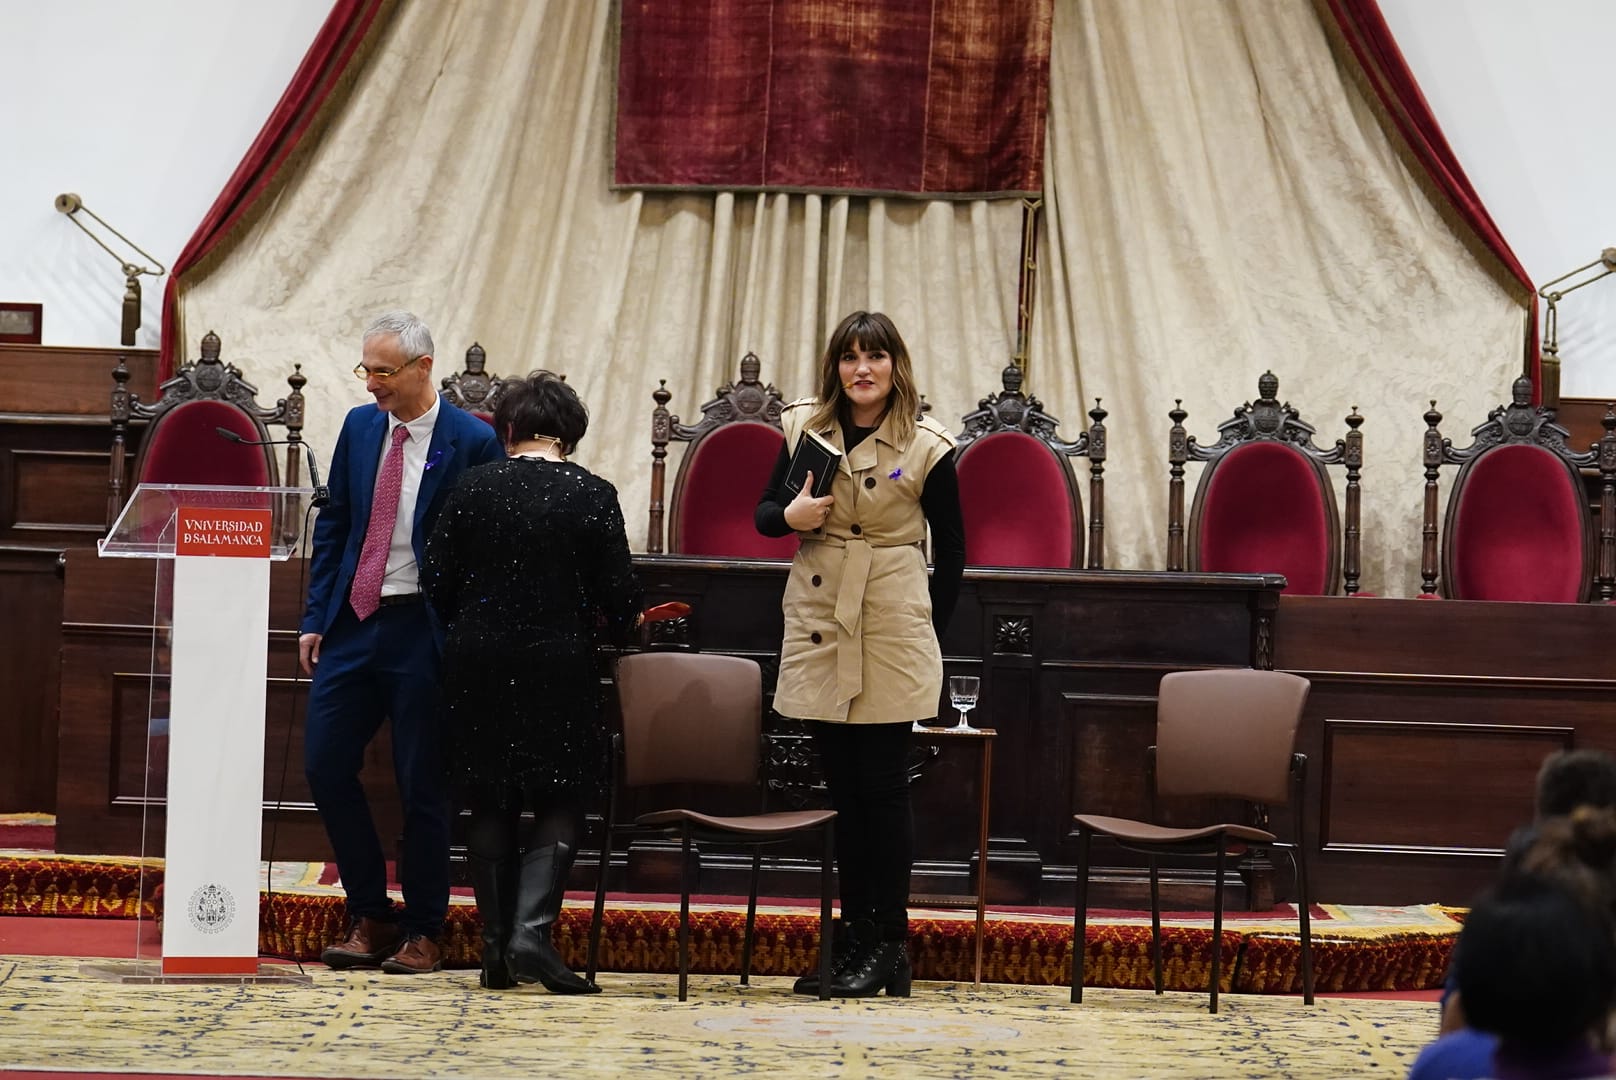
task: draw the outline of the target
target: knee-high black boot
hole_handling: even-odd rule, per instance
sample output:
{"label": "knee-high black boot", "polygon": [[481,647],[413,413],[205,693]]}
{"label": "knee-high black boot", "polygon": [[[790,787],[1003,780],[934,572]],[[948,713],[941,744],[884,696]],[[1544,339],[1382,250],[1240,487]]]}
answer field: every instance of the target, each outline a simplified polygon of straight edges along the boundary
{"label": "knee-high black boot", "polygon": [[509,973],[507,962],[507,950],[513,931],[517,893],[517,863],[514,855],[495,860],[471,855],[468,859],[478,911],[483,923],[480,986],[489,989],[509,989],[515,985]]}
{"label": "knee-high black boot", "polygon": [[551,939],[551,931],[561,909],[566,875],[572,861],[573,851],[568,845],[557,843],[530,851],[522,857],[519,870],[515,923],[506,956],[510,979],[520,983],[539,982],[554,994],[599,993],[600,987],[579,976],[567,967]]}

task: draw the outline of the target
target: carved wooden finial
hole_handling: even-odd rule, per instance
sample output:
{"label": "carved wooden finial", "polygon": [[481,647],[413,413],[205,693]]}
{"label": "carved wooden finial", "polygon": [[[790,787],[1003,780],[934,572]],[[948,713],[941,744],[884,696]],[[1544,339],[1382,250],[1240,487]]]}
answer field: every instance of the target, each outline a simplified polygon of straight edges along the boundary
{"label": "carved wooden finial", "polygon": [[1437,403],[1435,399],[1431,399],[1430,404],[1430,409],[1424,414],[1424,418],[1429,428],[1434,430],[1444,417],[1436,408]]}
{"label": "carved wooden finial", "polygon": [[210,364],[219,362],[221,343],[219,336],[214,332],[210,330],[204,336],[201,343],[201,362]]}
{"label": "carved wooden finial", "polygon": [[467,349],[465,356],[466,372],[473,374],[481,374],[485,371],[486,361],[486,351],[475,341],[472,346]]}
{"label": "carved wooden finial", "polygon": [[295,363],[292,375],[288,376],[288,383],[295,392],[301,392],[303,387],[308,383],[307,376],[303,375],[301,371],[301,363]]}
{"label": "carved wooden finial", "polygon": [[1260,400],[1267,401],[1276,401],[1279,387],[1279,379],[1270,369],[1259,377],[1258,386]]}
{"label": "carved wooden finial", "polygon": [[667,404],[671,399],[671,392],[666,389],[666,380],[662,378],[659,382],[659,387],[653,391],[653,398],[659,408],[665,408]]}
{"label": "carved wooden finial", "polygon": [[1182,403],[1181,399],[1175,399],[1175,408],[1169,412],[1169,416],[1174,422],[1175,426],[1180,426],[1187,417],[1188,413],[1182,407]]}
{"label": "carved wooden finial", "polygon": [[1001,371],[1001,380],[1004,391],[1013,394],[1020,394],[1024,379],[1024,374],[1020,366],[1012,361]]}
{"label": "carved wooden finial", "polygon": [[1346,424],[1353,430],[1357,430],[1365,420],[1359,413],[1357,404],[1351,407],[1351,412],[1346,418]]}
{"label": "carved wooden finial", "polygon": [[1102,423],[1108,415],[1108,411],[1101,408],[1101,398],[1095,397],[1095,406],[1088,413],[1092,421],[1096,424]]}

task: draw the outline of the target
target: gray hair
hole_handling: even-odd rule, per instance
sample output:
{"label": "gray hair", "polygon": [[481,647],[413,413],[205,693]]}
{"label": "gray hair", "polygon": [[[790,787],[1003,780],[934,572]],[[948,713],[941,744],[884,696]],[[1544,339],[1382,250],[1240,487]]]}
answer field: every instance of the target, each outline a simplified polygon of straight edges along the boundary
{"label": "gray hair", "polygon": [[426,325],[413,313],[399,310],[386,313],[374,319],[364,332],[361,339],[368,340],[375,335],[396,334],[406,361],[434,354],[434,347],[430,332]]}

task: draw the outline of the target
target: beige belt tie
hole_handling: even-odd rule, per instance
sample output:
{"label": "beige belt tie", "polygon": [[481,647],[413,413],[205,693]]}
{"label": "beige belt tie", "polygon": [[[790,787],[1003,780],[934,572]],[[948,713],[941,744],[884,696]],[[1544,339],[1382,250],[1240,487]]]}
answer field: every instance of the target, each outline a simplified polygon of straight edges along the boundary
{"label": "beige belt tie", "polygon": [[860,539],[849,539],[844,543],[845,553],[835,615],[839,627],[837,647],[837,697],[839,702],[849,701],[862,691],[862,615],[864,599],[873,558],[873,552],[868,542]]}

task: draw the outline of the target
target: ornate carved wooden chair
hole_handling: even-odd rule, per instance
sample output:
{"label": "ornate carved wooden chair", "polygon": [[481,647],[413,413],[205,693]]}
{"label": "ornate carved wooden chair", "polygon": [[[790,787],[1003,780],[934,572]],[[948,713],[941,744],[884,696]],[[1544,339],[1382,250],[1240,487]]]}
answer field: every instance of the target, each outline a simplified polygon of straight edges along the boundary
{"label": "ornate carved wooden chair", "polygon": [[970,565],[1077,568],[1084,566],[1083,503],[1069,458],[1085,456],[1090,460],[1087,568],[1104,568],[1103,475],[1106,454],[1105,411],[1098,404],[1089,413],[1093,425],[1070,443],[1055,435],[1059,421],[1045,412],[1038,399],[1022,393],[1022,370],[1013,362],[1002,370],[1003,391],[980,400],[978,408],[964,417],[955,458]]}
{"label": "ornate carved wooden chair", "polygon": [[[1555,422],[1555,410],[1531,406],[1531,381],[1524,376],[1513,383],[1511,404],[1492,409],[1486,422],[1473,429],[1471,446],[1458,450],[1437,430],[1442,418],[1434,400],[1425,416],[1422,596],[1438,595],[1438,477],[1442,464],[1460,465],[1449,496],[1441,543],[1440,595],[1456,599],[1551,602],[1610,600],[1616,592],[1616,405],[1603,418],[1604,435],[1585,454],[1571,450],[1566,429]],[[1598,527],[1596,532],[1579,469],[1598,469],[1601,491]]]}
{"label": "ornate carved wooden chair", "polygon": [[[202,338],[200,358],[185,364],[159,387],[159,401],[146,405],[127,386],[131,375],[122,361],[114,368],[111,407],[113,438],[109,479],[108,526],[113,525],[125,502],[124,476],[129,424],[133,420],[148,421],[134,465],[132,487],[141,483],[274,486],[283,482],[274,446],[248,444],[269,441],[268,423],[285,425],[286,454],[285,485],[297,486],[300,481],[305,378],[298,363],[288,381],[292,391],[270,408],[257,404],[257,389],[243,378],[239,369],[220,360],[221,339],[210,331]],[[221,434],[221,429],[233,433],[240,442]]]}
{"label": "ornate carved wooden chair", "polygon": [[702,420],[687,426],[666,410],[672,395],[662,380],[653,395],[656,404],[652,416],[652,467],[647,552],[663,553],[665,462],[669,441],[689,442],[676,475],[671,502],[667,509],[667,552],[680,554],[738,558],[790,558],[796,550],[796,537],[768,538],[757,533],[752,520],[757,500],[767,484],[783,442],[780,416],[784,403],[777,389],[760,381],[760,359],[750,351],[741,360],[739,381],[719,386],[713,399],[701,406]]}
{"label": "ornate carved wooden chair", "polygon": [[[1235,409],[1232,418],[1219,425],[1217,442],[1203,448],[1183,427],[1188,413],[1175,401],[1169,449],[1170,473],[1167,570],[1284,573],[1289,594],[1313,595],[1358,592],[1360,571],[1360,477],[1362,465],[1362,418],[1355,408],[1346,419],[1348,434],[1327,451],[1313,444],[1316,429],[1302,420],[1297,409],[1277,399],[1279,380],[1270,370],[1258,379],[1259,398]],[[1184,523],[1184,471],[1189,460],[1209,463],[1198,485],[1191,510],[1187,550]],[[1343,528],[1326,465],[1345,466],[1345,523]]]}
{"label": "ornate carved wooden chair", "polygon": [[442,394],[450,403],[461,409],[472,413],[490,424],[505,387],[506,379],[486,373],[486,351],[476,342],[466,352],[464,370],[444,377],[441,381]]}

